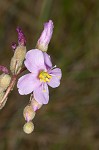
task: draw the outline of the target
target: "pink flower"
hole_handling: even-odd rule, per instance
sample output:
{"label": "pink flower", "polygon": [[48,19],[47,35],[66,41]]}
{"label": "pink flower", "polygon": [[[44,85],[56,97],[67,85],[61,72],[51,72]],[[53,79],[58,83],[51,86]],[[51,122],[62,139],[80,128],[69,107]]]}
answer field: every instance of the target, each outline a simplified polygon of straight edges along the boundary
{"label": "pink flower", "polygon": [[53,27],[53,23],[52,20],[48,20],[50,21],[44,24],[44,28],[43,32],[42,32],[40,37],[37,43],[37,48],[43,51],[47,51],[49,42],[50,42],[52,36],[54,25]]}
{"label": "pink flower", "polygon": [[42,104],[47,104],[49,100],[49,94],[48,85],[54,88],[58,87],[60,84],[60,80],[62,75],[61,70],[62,69],[56,68],[53,69],[51,60],[49,55],[45,52],[43,52],[37,49],[35,49],[27,52],[26,57],[25,64],[26,68],[31,72],[23,76],[18,80],[18,85],[17,83],[18,90],[21,96],[22,95],[26,95],[31,93],[32,92],[33,92],[35,100],[39,103]]}

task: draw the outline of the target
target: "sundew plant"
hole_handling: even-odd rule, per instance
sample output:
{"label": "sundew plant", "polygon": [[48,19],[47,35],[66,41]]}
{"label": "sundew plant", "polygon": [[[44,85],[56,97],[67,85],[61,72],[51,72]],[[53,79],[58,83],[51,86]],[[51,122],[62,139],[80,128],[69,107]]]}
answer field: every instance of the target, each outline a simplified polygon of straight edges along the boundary
{"label": "sundew plant", "polygon": [[[23,32],[19,27],[16,29],[18,33],[18,44],[14,43],[12,44],[12,48],[14,52],[14,54],[12,58],[11,59],[10,66],[10,70],[9,70],[4,66],[0,66],[0,70],[2,73],[0,76],[0,108],[2,109],[5,105],[8,98],[9,93],[13,90],[16,82],[17,82],[17,86],[19,94],[22,95],[26,95],[30,94],[30,97],[29,102],[23,111],[23,115],[26,122],[24,126],[23,127],[24,132],[28,134],[30,134],[34,129],[34,125],[32,121],[38,109],[40,109],[44,104],[48,104],[49,100],[49,91],[48,87],[57,88],[60,84],[60,80],[62,76],[62,74],[61,69],[57,68],[58,67],[52,65],[51,57],[47,54],[48,46],[52,36],[54,26],[52,20],[49,20],[48,22],[44,24],[44,28],[39,39],[38,40],[35,48],[28,51],[27,52],[26,44],[26,40],[25,36]],[[26,69],[29,73],[26,74],[18,78]]]}

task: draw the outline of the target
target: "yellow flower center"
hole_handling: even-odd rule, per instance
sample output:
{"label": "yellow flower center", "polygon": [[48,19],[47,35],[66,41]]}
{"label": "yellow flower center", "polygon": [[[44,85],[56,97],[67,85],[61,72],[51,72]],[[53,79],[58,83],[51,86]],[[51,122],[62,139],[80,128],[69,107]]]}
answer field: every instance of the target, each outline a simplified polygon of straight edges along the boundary
{"label": "yellow flower center", "polygon": [[52,77],[52,76],[47,73],[48,72],[42,71],[41,71],[39,75],[39,77],[40,81],[47,82],[49,82]]}

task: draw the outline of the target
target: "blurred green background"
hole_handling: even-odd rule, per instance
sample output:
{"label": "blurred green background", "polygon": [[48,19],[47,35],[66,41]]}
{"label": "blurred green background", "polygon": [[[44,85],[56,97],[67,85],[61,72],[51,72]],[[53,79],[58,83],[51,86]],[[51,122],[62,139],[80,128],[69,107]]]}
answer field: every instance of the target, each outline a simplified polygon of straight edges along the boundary
{"label": "blurred green background", "polygon": [[50,101],[48,105],[45,105],[38,111],[34,120],[35,128],[34,132],[32,134],[28,135],[25,134],[22,129],[25,122],[23,116],[23,109],[27,104],[29,100],[29,96],[20,96],[17,91],[17,87],[9,96],[8,101],[6,105],[0,112],[0,150],[69,150],[99,150],[99,74],[99,6],[99,0],[20,0],[1,0],[0,3],[0,64],[9,67],[10,60],[13,55],[13,51],[11,49],[11,44],[13,41],[17,41],[16,27],[19,26],[23,29],[27,40],[27,50],[34,48],[37,41],[43,29],[43,23],[51,19],[53,20],[54,24],[54,31],[52,39],[49,48],[48,53],[51,55],[54,66],[55,64],[62,69],[63,76],[62,78],[60,87],[55,89],[50,89]]}

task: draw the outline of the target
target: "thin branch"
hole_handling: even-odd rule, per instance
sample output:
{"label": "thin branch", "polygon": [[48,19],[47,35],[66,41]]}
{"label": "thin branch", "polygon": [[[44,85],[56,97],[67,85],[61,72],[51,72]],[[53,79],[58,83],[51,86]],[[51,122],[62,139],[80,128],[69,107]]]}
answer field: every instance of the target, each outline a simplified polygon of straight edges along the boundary
{"label": "thin branch", "polygon": [[14,86],[17,79],[19,75],[25,71],[26,69],[26,67],[24,67],[24,69],[23,67],[17,75],[13,75],[9,86],[6,91],[4,96],[0,102],[0,108],[2,108],[2,106],[6,100],[6,99],[8,96],[10,92],[13,88],[13,86]]}

